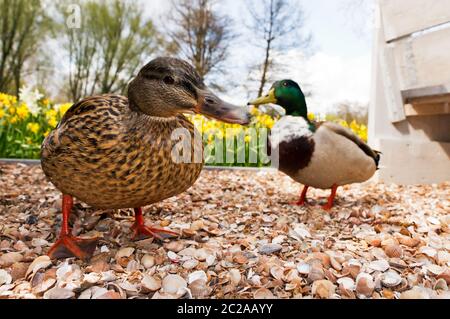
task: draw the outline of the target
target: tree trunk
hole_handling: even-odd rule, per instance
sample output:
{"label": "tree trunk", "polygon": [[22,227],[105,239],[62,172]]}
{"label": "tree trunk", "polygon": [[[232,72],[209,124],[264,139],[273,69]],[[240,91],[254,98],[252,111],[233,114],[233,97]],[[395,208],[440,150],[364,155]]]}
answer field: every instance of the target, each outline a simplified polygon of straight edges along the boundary
{"label": "tree trunk", "polygon": [[274,2],[275,1],[271,0],[270,5],[270,13],[269,28],[266,39],[267,43],[266,48],[266,52],[261,79],[260,86],[258,93],[258,96],[262,96],[267,80],[267,75],[269,70],[270,62],[271,45],[273,40],[273,35],[274,19]]}
{"label": "tree trunk", "polygon": [[267,80],[267,76],[269,65],[270,54],[271,44],[271,40],[268,40],[267,43],[265,60],[264,62],[262,75],[258,92],[258,96],[262,96]]}

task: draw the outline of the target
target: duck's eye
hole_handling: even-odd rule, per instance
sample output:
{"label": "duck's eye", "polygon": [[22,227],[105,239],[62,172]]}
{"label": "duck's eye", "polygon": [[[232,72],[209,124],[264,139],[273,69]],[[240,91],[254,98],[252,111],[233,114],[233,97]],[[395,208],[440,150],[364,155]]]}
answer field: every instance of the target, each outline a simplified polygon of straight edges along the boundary
{"label": "duck's eye", "polygon": [[211,104],[215,104],[215,102],[212,98],[206,97],[205,100],[206,103]]}
{"label": "duck's eye", "polygon": [[175,79],[171,76],[165,76],[163,80],[165,84],[172,85],[175,83]]}
{"label": "duck's eye", "polygon": [[283,86],[287,87],[289,85],[287,84],[289,83],[285,82],[284,81]]}

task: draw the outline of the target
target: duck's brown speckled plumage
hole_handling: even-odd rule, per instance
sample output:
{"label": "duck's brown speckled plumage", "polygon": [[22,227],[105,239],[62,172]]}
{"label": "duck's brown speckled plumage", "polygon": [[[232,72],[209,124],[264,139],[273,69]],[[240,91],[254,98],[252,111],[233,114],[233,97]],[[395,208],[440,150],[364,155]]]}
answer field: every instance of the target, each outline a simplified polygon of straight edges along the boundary
{"label": "duck's brown speckled plumage", "polygon": [[[106,209],[119,208],[131,208],[145,206],[176,195],[188,189],[197,180],[204,163],[175,163],[171,158],[171,152],[175,143],[170,137],[175,128],[186,128],[193,136],[195,128],[183,115],[166,118],[156,118],[131,110],[127,97],[112,95],[104,95],[87,98],[72,106],[66,114],[57,128],[45,140],[42,146],[42,168],[46,175],[55,186],[65,194],[71,195],[93,207]],[[191,150],[202,151],[201,141]]]}
{"label": "duck's brown speckled plumage", "polygon": [[150,237],[162,240],[179,234],[170,230],[147,226],[141,208],[184,192],[197,180],[203,166],[203,149],[202,140],[192,124],[182,114],[188,112],[194,112],[232,123],[245,124],[249,123],[249,114],[242,108],[225,102],[210,91],[192,65],[176,58],[160,57],[149,62],[128,85],[128,98],[115,95],[105,95],[89,97],[73,105],[67,112],[55,130],[44,140],[41,151],[41,160],[43,171],[49,179],[62,193],[62,217],[60,235],[48,252],[50,258],[76,257],[85,260],[92,256],[97,245],[97,238],[80,238],[72,235],[69,220],[75,198],[96,208],[108,209],[133,208],[135,213],[134,238],[140,239]]}

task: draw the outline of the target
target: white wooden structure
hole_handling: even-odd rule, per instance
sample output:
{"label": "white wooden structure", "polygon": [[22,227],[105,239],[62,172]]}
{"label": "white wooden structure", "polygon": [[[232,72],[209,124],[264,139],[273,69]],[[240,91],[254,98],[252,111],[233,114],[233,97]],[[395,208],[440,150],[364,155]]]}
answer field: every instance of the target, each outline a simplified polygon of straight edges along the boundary
{"label": "white wooden structure", "polygon": [[378,0],[375,43],[373,57],[373,71],[371,101],[369,116],[369,144],[383,153],[381,167],[377,177],[380,181],[406,184],[437,183],[450,180],[450,0]]}

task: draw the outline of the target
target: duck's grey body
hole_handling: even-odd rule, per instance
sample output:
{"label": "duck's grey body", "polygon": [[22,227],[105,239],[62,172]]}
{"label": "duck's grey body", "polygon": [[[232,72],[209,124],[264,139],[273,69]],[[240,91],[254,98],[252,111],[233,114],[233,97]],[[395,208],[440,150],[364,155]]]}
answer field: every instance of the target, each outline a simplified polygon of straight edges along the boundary
{"label": "duck's grey body", "polygon": [[373,176],[377,169],[378,159],[378,154],[372,150],[358,137],[350,130],[334,123],[326,122],[317,124],[314,133],[311,129],[311,124],[301,117],[286,116],[277,122],[272,130],[271,144],[279,154],[280,170],[298,182],[312,187],[324,189],[355,183],[365,182]]}

